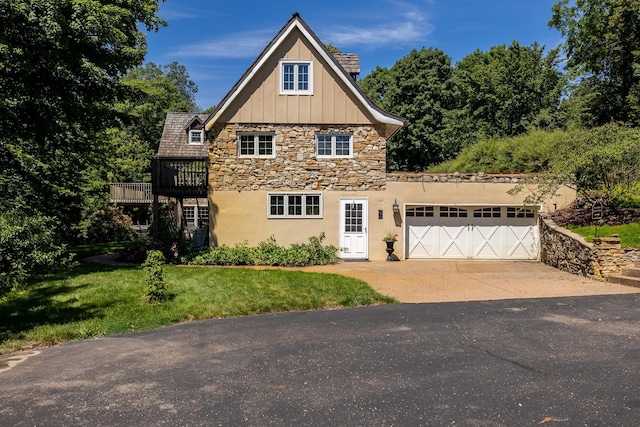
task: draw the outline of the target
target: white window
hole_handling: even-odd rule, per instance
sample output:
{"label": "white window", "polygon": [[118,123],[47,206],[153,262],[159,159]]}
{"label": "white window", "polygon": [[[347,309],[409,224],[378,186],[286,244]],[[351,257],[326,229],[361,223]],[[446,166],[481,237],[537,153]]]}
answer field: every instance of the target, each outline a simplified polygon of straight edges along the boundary
{"label": "white window", "polygon": [[296,94],[309,95],[313,94],[313,61],[294,61],[282,60],[280,63],[280,95]]}
{"label": "white window", "polygon": [[262,157],[271,158],[275,157],[275,150],[274,135],[270,134],[241,134],[238,138],[238,153],[239,157]]}
{"label": "white window", "polygon": [[322,195],[318,193],[309,194],[307,193],[273,193],[268,195],[268,218],[322,218]]}
{"label": "white window", "polygon": [[195,145],[199,145],[203,144],[204,138],[204,131],[202,130],[190,130],[189,133],[189,144]]}
{"label": "white window", "polygon": [[186,223],[190,226],[194,226],[199,228],[208,226],[209,214],[209,210],[207,206],[183,206],[183,216]]}
{"label": "white window", "polygon": [[195,217],[196,219],[195,212],[195,207],[191,206],[184,206],[183,209],[183,216],[185,221],[192,224],[195,223]]}
{"label": "white window", "polygon": [[444,206],[440,208],[440,212],[439,216],[442,217],[458,218],[458,217],[462,218],[466,218],[467,216],[467,210],[465,209],[453,207],[448,207]]}
{"label": "white window", "polygon": [[473,212],[473,216],[476,218],[500,218],[501,216],[501,208],[499,207],[489,207],[485,208],[475,209]]}
{"label": "white window", "polygon": [[316,136],[316,157],[337,157],[348,158],[352,157],[353,150],[352,135],[346,135],[320,134]]}
{"label": "white window", "polygon": [[535,218],[535,213],[534,209],[526,208],[520,208],[510,207],[508,208],[507,209],[507,217],[510,218]]}
{"label": "white window", "polygon": [[198,214],[201,228],[202,227],[207,226],[209,221],[209,208],[207,207],[199,207],[198,210]]}
{"label": "white window", "polygon": [[434,215],[434,207],[432,206],[421,206],[423,207],[419,207],[407,208],[406,212],[406,216],[411,217],[433,217]]}

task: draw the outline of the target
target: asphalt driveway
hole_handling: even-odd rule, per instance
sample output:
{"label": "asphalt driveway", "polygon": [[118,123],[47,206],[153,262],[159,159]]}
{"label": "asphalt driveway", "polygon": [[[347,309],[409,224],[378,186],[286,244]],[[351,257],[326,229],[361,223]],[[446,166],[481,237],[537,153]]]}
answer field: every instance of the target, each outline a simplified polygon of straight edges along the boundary
{"label": "asphalt driveway", "polygon": [[521,299],[484,302],[392,305],[340,310],[285,313],[187,323],[152,331],[77,342],[10,356],[0,371],[0,426],[57,425],[116,426],[120,425],[323,426],[530,426],[543,425],[636,426],[640,417],[640,295],[616,295],[572,298]]}

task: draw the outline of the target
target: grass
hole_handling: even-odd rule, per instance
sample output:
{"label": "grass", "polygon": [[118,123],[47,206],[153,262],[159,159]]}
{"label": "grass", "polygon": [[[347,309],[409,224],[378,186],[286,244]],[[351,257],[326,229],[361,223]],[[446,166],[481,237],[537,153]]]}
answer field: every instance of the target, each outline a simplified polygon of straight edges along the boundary
{"label": "grass", "polygon": [[123,249],[124,247],[133,242],[111,242],[107,243],[100,243],[84,245],[80,245],[69,248],[67,252],[76,254],[74,258],[76,260],[81,260],[94,255],[103,254],[112,252]]}
{"label": "grass", "polygon": [[144,271],[139,267],[108,266],[86,263],[82,263],[72,271],[44,279],[21,291],[15,291],[0,300],[0,353],[37,346],[43,346],[104,335],[152,329],[180,322],[211,318],[238,316],[283,311],[360,306],[396,302],[391,298],[380,295],[362,281],[337,275],[296,271],[243,269],[237,268],[164,267],[171,300],[160,305],[151,305],[143,302],[145,287]]}
{"label": "grass", "polygon": [[622,247],[636,248],[640,248],[640,223],[632,223],[630,224],[612,226],[608,225],[596,226],[575,226],[569,225],[565,227],[570,230],[584,237],[588,242],[592,242],[597,233],[597,237],[610,237],[614,234],[618,234],[621,240]]}

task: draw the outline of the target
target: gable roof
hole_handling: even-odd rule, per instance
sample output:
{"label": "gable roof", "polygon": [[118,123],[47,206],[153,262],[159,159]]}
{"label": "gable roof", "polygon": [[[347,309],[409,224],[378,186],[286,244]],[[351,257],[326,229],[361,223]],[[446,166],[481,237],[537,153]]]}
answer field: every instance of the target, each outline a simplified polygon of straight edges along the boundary
{"label": "gable roof", "polygon": [[284,26],[245,72],[239,80],[208,117],[205,123],[205,128],[208,132],[246,86],[294,29],[299,30],[317,52],[335,72],[339,78],[374,119],[378,123],[385,125],[385,137],[389,138],[403,126],[407,120],[387,112],[379,107],[372,101],[365,94],[335,56],[330,53],[326,47],[303,19],[296,12]]}
{"label": "gable roof", "polygon": [[206,158],[208,154],[208,147],[206,143],[200,144],[189,144],[188,138],[189,134],[189,128],[194,122],[204,123],[208,116],[207,114],[176,112],[169,112],[166,117],[157,155],[158,158]]}

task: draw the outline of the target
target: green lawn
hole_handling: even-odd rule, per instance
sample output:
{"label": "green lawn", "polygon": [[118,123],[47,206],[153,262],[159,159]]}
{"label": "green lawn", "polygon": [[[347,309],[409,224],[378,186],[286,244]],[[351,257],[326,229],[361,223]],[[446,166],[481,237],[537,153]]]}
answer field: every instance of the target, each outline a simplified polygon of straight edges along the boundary
{"label": "green lawn", "polygon": [[171,299],[161,305],[150,305],[143,302],[145,287],[144,271],[139,267],[107,266],[82,262],[74,271],[43,280],[23,291],[15,291],[0,300],[0,353],[35,346],[50,345],[66,341],[155,328],[179,322],[210,318],[266,313],[270,312],[356,306],[397,302],[391,298],[380,295],[362,281],[337,275],[292,271],[233,268],[183,267],[164,267]]}
{"label": "green lawn", "polygon": [[592,242],[597,232],[597,237],[610,237],[614,234],[618,234],[621,240],[622,247],[640,248],[640,223],[630,223],[632,224],[627,224],[615,226],[604,225],[600,226],[575,226],[569,225],[565,227],[570,230],[584,237],[588,242]]}
{"label": "green lawn", "polygon": [[108,243],[101,243],[75,246],[68,249],[68,253],[74,253],[75,255],[74,260],[81,260],[90,256],[108,253],[123,249],[127,245],[133,242],[110,242]]}

